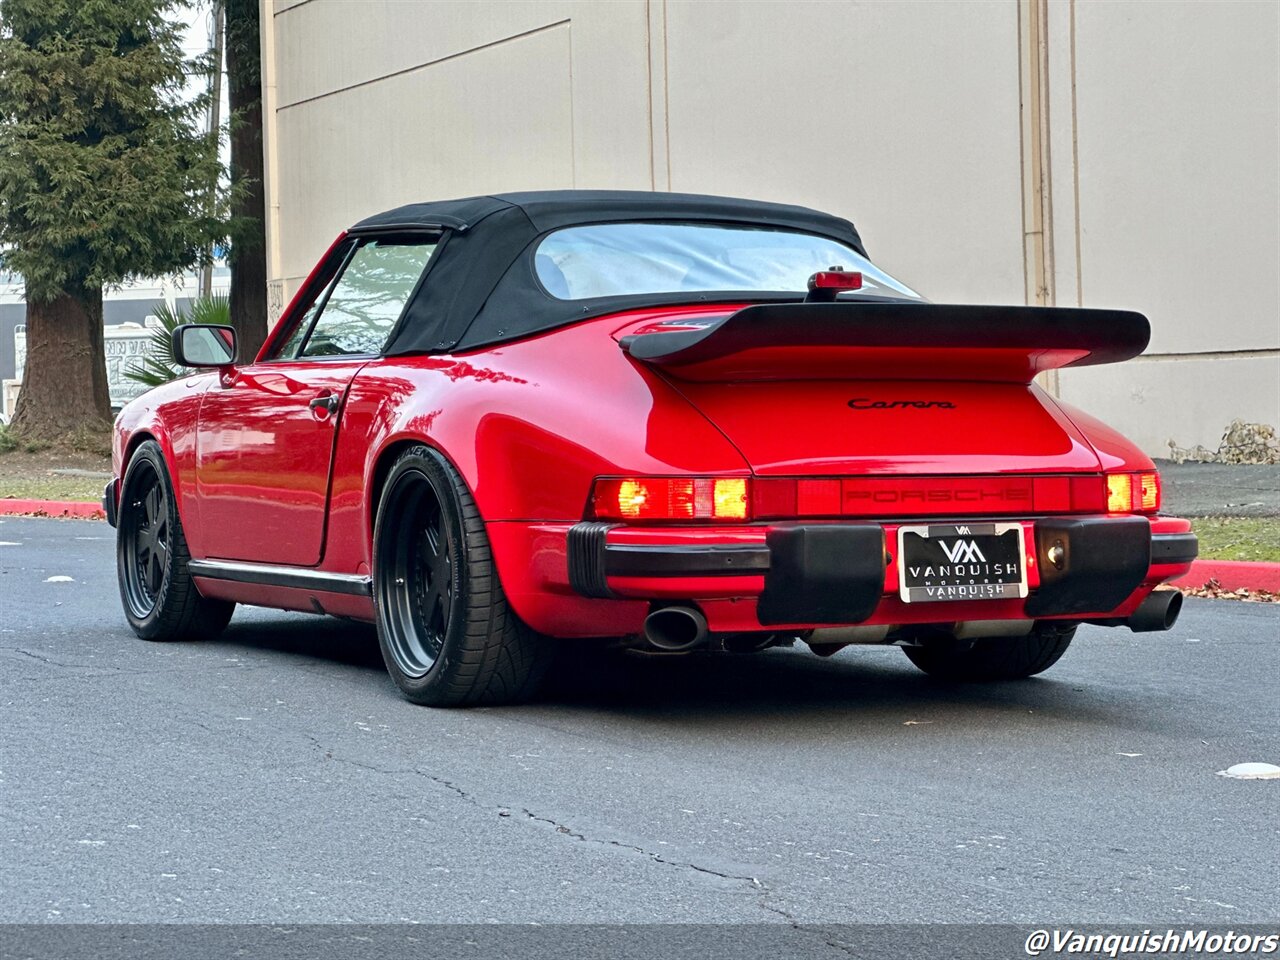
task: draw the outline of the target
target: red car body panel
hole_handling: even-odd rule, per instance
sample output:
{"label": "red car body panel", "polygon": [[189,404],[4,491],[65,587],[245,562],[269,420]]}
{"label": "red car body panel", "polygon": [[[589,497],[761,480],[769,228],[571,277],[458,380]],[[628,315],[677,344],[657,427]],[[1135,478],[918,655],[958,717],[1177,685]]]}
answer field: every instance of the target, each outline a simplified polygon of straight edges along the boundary
{"label": "red car body panel", "polygon": [[[590,518],[589,499],[595,478],[679,476],[822,479],[844,504],[814,522],[835,523],[850,515],[879,517],[891,545],[901,520],[923,516],[967,520],[996,515],[1018,519],[1026,530],[1028,587],[1040,587],[1033,482],[1036,476],[1066,488],[1070,478],[1153,469],[1151,459],[1106,425],[1055,400],[1030,381],[1037,371],[1070,363],[1079,352],[888,347],[829,351],[774,348],[673,373],[631,358],[619,345],[620,339],[732,314],[737,305],[665,306],[610,314],[478,350],[407,356],[274,361],[274,350],[330,274],[345,233],[312,273],[253,363],[171,382],[127,406],[116,424],[114,468],[120,478],[137,443],[157,439],[168,463],[192,557],[278,565],[350,577],[369,577],[379,484],[399,450],[428,443],[449,459],[469,488],[482,516],[504,591],[515,612],[536,631],[565,638],[637,635],[653,602],[696,601],[714,633],[807,630],[818,623],[763,624],[757,614],[765,576],[609,576],[609,597],[586,596],[571,583],[568,541],[572,527]],[[196,578],[202,594],[240,602],[374,619],[373,598],[331,590]],[[881,600],[865,625],[1027,618],[1022,599],[905,604],[897,595],[897,559],[890,550]],[[717,525],[618,525],[604,534],[604,544],[761,546],[781,519]],[[1071,620],[1125,618],[1155,586],[1186,573],[1188,561],[1151,564],[1142,584],[1115,608],[1072,612]],[[1009,477],[1007,505],[976,510],[965,485],[979,477]],[[1153,534],[1188,532],[1184,520],[1150,516]],[[337,401],[333,413],[311,404],[328,396]]]}
{"label": "red car body panel", "polygon": [[[609,316],[479,353],[451,356],[251,364],[229,377],[197,376],[152,393],[155,403],[121,420],[121,440],[147,430],[168,443],[194,556],[286,563],[342,574],[369,574],[378,471],[400,445],[424,441],[445,453],[467,482],[485,520],[504,589],[517,613],[536,630],[559,636],[600,636],[637,632],[652,600],[699,599],[713,631],[762,630],[753,610],[763,577],[611,579],[617,601],[577,596],[568,582],[566,531],[582,519],[594,477],[620,475],[904,477],[1063,474],[1152,469],[1151,460],[1122,436],[1077,410],[1069,414],[1035,384],[865,380],[766,381],[735,384],[667,380],[623,354],[614,338],[656,319],[690,315],[687,306]],[[643,527],[612,531],[609,542],[763,542],[766,525],[685,529]],[[311,611],[314,591],[201,581],[201,590],[228,599]],[[889,564],[882,608],[867,624],[935,621],[939,605],[905,605],[894,596],[897,568]],[[948,619],[1021,617],[1022,600],[945,604]],[[851,410],[847,401],[863,397],[952,402],[953,408]],[[1187,564],[1152,569],[1150,581],[1117,610],[1093,611],[1097,617],[1127,614],[1152,587],[1187,572]],[[329,418],[314,418],[305,403],[314,395],[345,390],[336,438]],[[372,620],[371,600],[329,594],[321,601],[327,611]],[[965,517],[973,509],[961,503],[928,515]],[[1155,520],[1161,533],[1188,530],[1186,521]],[[1029,552],[1029,587],[1039,586],[1034,554]]]}
{"label": "red car body panel", "polygon": [[331,467],[333,463],[338,417],[322,406],[310,407],[311,401],[334,397],[340,403],[353,377],[367,360],[317,363],[258,363],[236,370],[205,391],[199,410],[200,422],[194,468],[200,515],[201,556],[301,566],[319,565],[323,553]]}

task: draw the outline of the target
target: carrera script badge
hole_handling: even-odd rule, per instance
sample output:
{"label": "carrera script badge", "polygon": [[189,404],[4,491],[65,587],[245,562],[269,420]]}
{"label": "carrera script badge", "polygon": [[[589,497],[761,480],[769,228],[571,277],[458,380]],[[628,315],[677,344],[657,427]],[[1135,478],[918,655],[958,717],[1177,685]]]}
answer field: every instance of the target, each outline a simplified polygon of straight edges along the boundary
{"label": "carrera script badge", "polygon": [[855,410],[886,409],[954,409],[956,405],[949,401],[901,400],[873,400],[869,398],[855,398],[848,401],[848,406]]}

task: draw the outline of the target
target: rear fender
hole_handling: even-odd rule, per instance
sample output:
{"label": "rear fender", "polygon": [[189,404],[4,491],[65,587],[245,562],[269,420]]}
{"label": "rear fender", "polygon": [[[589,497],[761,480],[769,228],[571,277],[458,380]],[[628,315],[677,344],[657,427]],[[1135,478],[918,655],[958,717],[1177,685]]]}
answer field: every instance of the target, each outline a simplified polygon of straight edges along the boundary
{"label": "rear fender", "polygon": [[1154,462],[1134,444],[1119,432],[1102,421],[1055,398],[1053,403],[1076,427],[1095,452],[1104,471],[1111,472],[1138,472],[1155,470]]}
{"label": "rear fender", "polygon": [[746,475],[748,466],[734,446],[659,375],[630,363],[608,335],[617,322],[606,317],[488,351],[469,354],[384,358],[366,365],[352,382],[344,407],[336,452],[324,568],[338,572],[366,572],[370,561],[377,486],[389,456],[408,443],[423,442],[443,453],[466,482],[486,523],[582,520],[593,478],[603,475]]}

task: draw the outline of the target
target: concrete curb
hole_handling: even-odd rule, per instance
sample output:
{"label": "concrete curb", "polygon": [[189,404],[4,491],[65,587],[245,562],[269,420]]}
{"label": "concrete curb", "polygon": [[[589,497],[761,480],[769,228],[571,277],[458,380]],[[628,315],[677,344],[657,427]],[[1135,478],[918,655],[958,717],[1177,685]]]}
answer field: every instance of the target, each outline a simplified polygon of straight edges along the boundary
{"label": "concrete curb", "polygon": [[1247,589],[1251,591],[1264,591],[1280,593],[1280,563],[1239,561],[1205,560],[1195,560],[1188,575],[1171,582],[1175,586],[1190,589],[1197,589],[1206,585],[1209,580],[1216,580],[1224,590]]}
{"label": "concrete curb", "polygon": [[4,498],[0,500],[0,515],[21,515],[57,518],[92,519],[105,520],[105,512],[100,504],[82,502]]}

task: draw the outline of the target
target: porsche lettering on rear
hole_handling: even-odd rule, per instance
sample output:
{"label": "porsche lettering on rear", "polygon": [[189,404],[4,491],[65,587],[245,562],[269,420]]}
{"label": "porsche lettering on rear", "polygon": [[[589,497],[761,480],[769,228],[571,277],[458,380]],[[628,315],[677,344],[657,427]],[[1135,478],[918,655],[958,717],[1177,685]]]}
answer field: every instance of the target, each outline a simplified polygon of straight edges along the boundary
{"label": "porsche lettering on rear", "polygon": [[845,495],[850,502],[863,500],[885,505],[904,504],[928,504],[943,505],[953,503],[979,504],[995,502],[1000,503],[1023,503],[1029,506],[1032,501],[1032,489],[1028,486],[991,489],[976,487],[961,487],[922,489],[895,489],[851,490]]}
{"label": "porsche lettering on rear", "polygon": [[1121,361],[1142,353],[1150,333],[1146,318],[1131,311],[933,304],[874,264],[849,220],[800,207],[709,196],[564,190],[416,203],[369,217],[341,234],[311,272],[256,357],[237,356],[231,328],[178,327],[173,354],[191,373],[127,405],[115,424],[114,475],[103,500],[117,534],[120,594],[133,631],[150,641],[215,636],[243,603],[374,622],[387,672],[408,699],[433,706],[509,702],[533,696],[563,640],[575,639],[623,654],[746,653],[801,641],[825,653],[850,642],[899,646],[920,669],[953,680],[1019,679],[1047,668],[1065,652],[1082,621],[1154,631],[1173,625],[1181,596],[1163,585],[1188,571],[1197,544],[1187,521],[1161,515],[1159,474],[1140,450],[1035,385],[1044,370]]}

